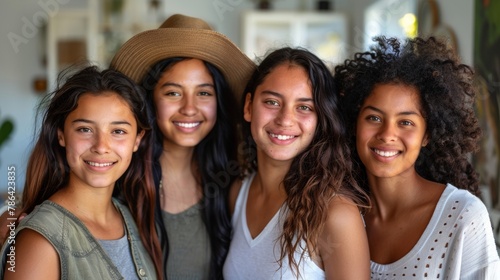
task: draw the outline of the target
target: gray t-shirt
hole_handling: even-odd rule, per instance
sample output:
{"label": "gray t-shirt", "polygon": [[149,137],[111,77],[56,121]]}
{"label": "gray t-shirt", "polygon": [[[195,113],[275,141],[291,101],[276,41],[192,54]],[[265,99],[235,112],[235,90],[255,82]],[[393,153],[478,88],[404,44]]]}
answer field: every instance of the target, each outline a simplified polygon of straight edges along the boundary
{"label": "gray t-shirt", "polygon": [[181,213],[173,214],[163,211],[162,214],[168,237],[169,247],[169,256],[167,262],[167,276],[169,280],[184,279],[208,279],[209,275],[211,252],[209,236],[202,218],[202,210],[200,204],[196,204]]}
{"label": "gray t-shirt", "polygon": [[120,273],[124,278],[126,280],[139,280],[137,273],[134,266],[131,254],[130,247],[128,241],[126,233],[122,238],[115,240],[99,240],[99,242],[120,272]]}

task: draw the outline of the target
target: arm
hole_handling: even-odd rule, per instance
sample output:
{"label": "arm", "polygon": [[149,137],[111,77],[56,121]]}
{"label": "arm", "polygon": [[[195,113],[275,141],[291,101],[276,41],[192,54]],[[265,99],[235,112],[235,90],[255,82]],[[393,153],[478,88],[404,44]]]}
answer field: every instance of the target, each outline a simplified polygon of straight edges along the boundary
{"label": "arm", "polygon": [[10,269],[11,265],[7,262],[5,266],[4,280],[21,279],[60,279],[60,270],[59,257],[56,251],[50,242],[37,232],[28,229],[24,229],[19,232],[16,238],[15,249],[15,272]]}
{"label": "arm", "polygon": [[336,196],[329,205],[328,216],[322,233],[318,242],[319,251],[327,279],[351,279],[355,280],[366,279],[370,279],[370,260],[368,243],[364,224],[360,213],[357,206],[348,199]]}

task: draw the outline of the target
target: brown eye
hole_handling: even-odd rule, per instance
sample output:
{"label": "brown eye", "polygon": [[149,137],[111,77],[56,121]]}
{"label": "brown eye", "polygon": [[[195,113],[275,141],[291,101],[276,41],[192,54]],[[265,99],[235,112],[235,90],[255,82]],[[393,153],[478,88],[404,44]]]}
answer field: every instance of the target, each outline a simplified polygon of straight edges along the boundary
{"label": "brown eye", "polygon": [[371,115],[368,115],[366,119],[370,121],[378,122],[382,121],[381,120],[379,117]]}
{"label": "brown eye", "polygon": [[304,105],[297,107],[301,110],[309,111],[313,111],[313,109],[311,107]]}
{"label": "brown eye", "polygon": [[199,95],[202,96],[212,96],[213,94],[209,92],[200,92]]}
{"label": "brown eye", "polygon": [[85,133],[90,133],[91,131],[91,129],[87,127],[79,127],[81,128],[77,128],[77,131]]}
{"label": "brown eye", "polygon": [[266,101],[265,102],[265,103],[271,105],[275,106],[279,106],[279,103],[277,101],[273,100],[268,100]]}
{"label": "brown eye", "polygon": [[121,135],[126,134],[126,131],[121,129],[116,129],[112,132],[115,134],[120,134]]}

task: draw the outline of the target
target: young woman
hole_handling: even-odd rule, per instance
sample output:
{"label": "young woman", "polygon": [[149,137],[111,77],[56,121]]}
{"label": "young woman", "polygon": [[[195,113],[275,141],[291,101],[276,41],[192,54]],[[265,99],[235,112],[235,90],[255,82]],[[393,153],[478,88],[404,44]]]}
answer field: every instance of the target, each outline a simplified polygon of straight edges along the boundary
{"label": "young woman", "polygon": [[44,99],[48,102],[43,114],[42,125],[39,136],[29,161],[23,197],[23,213],[30,213],[17,225],[15,240],[6,241],[2,250],[2,279],[160,279],[162,273],[160,248],[154,221],[154,189],[152,171],[150,164],[151,154],[149,117],[146,103],[139,87],[122,74],[109,70],[100,72],[94,67],[87,67],[68,78],[63,85]]}
{"label": "young woman", "polygon": [[260,64],[247,85],[244,107],[244,137],[249,142],[245,154],[248,165],[247,178],[234,184],[230,196],[233,230],[233,235],[228,256],[224,266],[224,278],[232,279],[369,279],[369,259],[368,244],[360,210],[368,205],[368,198],[354,180],[343,123],[337,107],[337,98],[334,93],[333,78],[324,63],[310,52],[300,49],[284,48],[273,51]]}
{"label": "young woman", "polygon": [[125,43],[113,59],[111,67],[120,71],[142,84],[154,112],[155,134],[154,159],[153,163],[157,190],[157,221],[164,253],[165,270],[167,279],[222,279],[222,268],[229,245],[231,229],[227,201],[228,188],[240,173],[237,154],[236,123],[237,102],[245,84],[255,67],[254,63],[223,35],[214,31],[203,20],[182,15],[173,15],[164,22],[160,28],[138,34]]}
{"label": "young woman", "polygon": [[370,52],[356,54],[354,58],[335,68],[337,84],[340,89],[341,103],[351,128],[353,144],[356,148],[352,156],[361,162],[366,175],[360,184],[368,189],[374,207],[364,216],[370,248],[372,279],[500,279],[500,261],[496,250],[487,209],[476,195],[478,188],[478,177],[467,157],[477,149],[477,142],[481,134],[474,112],[474,101],[473,72],[470,67],[461,64],[452,50],[444,43],[432,38],[426,40],[419,38],[408,40],[402,45],[397,39],[380,37]]}

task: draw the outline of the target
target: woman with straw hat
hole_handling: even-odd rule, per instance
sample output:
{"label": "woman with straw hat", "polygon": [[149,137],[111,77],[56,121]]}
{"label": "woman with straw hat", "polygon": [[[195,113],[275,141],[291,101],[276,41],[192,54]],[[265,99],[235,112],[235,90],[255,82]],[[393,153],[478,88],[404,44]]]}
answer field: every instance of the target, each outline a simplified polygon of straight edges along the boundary
{"label": "woman with straw hat", "polygon": [[123,45],[111,62],[111,67],[125,74],[143,86],[154,112],[155,129],[154,168],[157,191],[157,221],[164,253],[165,276],[169,279],[222,279],[222,268],[229,246],[231,228],[227,205],[227,191],[240,172],[237,154],[236,123],[237,103],[248,79],[255,68],[255,64],[233,43],[225,36],[211,29],[207,23],[200,19],[177,14],[168,18],[158,29],[145,31],[134,36]]}

